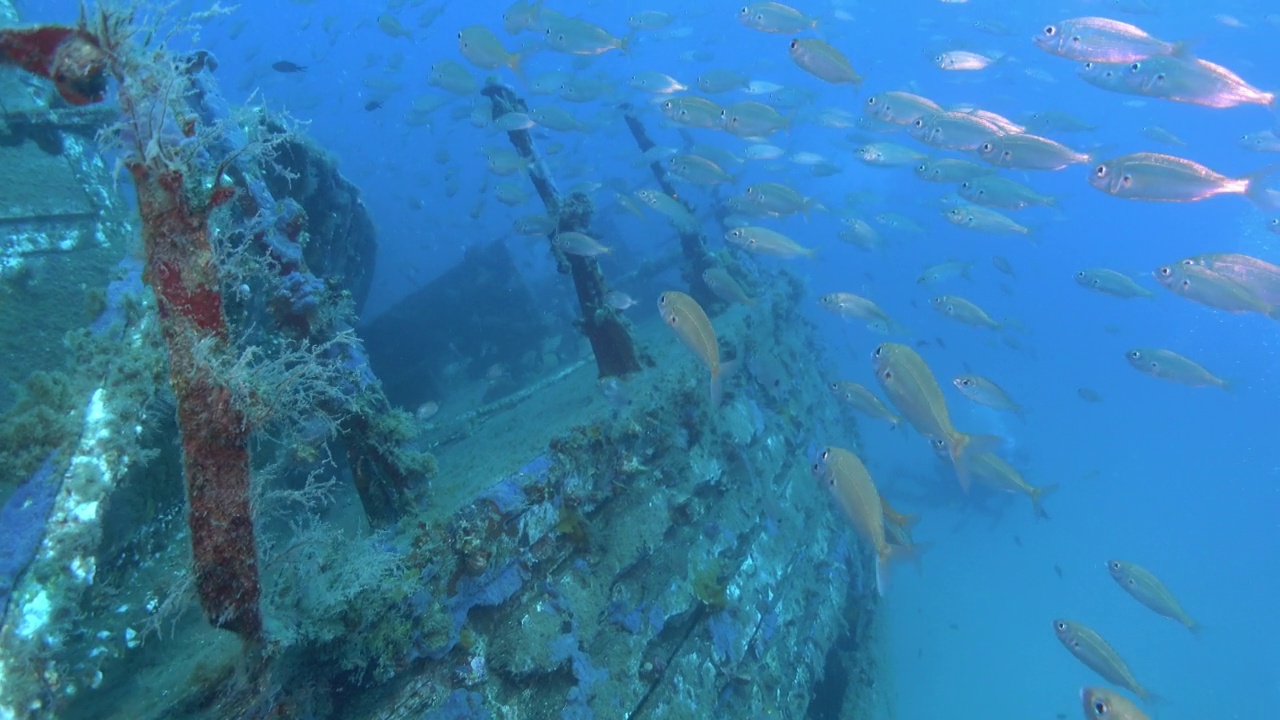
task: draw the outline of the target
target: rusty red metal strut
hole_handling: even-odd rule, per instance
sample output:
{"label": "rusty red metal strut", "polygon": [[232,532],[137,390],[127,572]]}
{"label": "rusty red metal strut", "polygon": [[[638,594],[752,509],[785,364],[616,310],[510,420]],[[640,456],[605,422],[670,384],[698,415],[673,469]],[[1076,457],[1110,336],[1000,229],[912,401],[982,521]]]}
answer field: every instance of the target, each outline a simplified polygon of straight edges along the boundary
{"label": "rusty red metal strut", "polygon": [[[211,194],[201,190],[208,169],[176,166],[165,153],[154,154],[147,145],[156,137],[133,137],[138,147],[123,158],[136,186],[146,260],[146,278],[156,295],[162,333],[167,345],[170,380],[175,397],[181,436],[196,590],[208,621],[254,642],[262,639],[258,562],[250,489],[250,425],[243,409],[236,406],[229,386],[209,368],[210,353],[226,357],[231,353],[217,267],[210,238],[209,212],[235,195],[232,188],[216,185]],[[51,80],[63,98],[76,106],[104,100],[108,77],[113,74],[120,84],[118,102],[126,123],[158,133],[163,130],[142,115],[168,99],[149,95],[165,92],[164,88],[130,83],[122,58],[134,48],[112,46],[114,19],[103,17],[97,32],[91,32],[82,19],[80,27],[47,26],[0,30],[0,60]]]}

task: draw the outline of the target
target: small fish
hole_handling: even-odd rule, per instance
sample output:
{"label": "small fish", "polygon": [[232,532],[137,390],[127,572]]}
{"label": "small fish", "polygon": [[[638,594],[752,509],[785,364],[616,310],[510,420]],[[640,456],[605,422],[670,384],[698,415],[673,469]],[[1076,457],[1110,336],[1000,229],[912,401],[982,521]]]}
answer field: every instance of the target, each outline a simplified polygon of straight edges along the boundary
{"label": "small fish", "polygon": [[900,334],[904,332],[902,326],[871,300],[851,293],[842,292],[822,295],[819,299],[819,304],[826,310],[844,319],[859,319],[865,321],[869,328],[881,333],[891,333]]}
{"label": "small fish", "polygon": [[790,119],[768,105],[756,101],[748,100],[729,105],[721,111],[721,125],[724,130],[739,137],[757,138],[766,136],[790,126]]}
{"label": "small fish", "polygon": [[719,184],[736,182],[735,178],[712,161],[694,154],[683,154],[670,157],[667,161],[667,168],[670,173],[681,180],[698,185],[713,186]]}
{"label": "small fish", "polygon": [[1135,348],[1126,352],[1125,356],[1131,366],[1143,373],[1157,378],[1195,387],[1217,387],[1230,390],[1231,383],[1214,375],[1200,365],[1185,357],[1167,349],[1151,348]]}
{"label": "small fish", "polygon": [[806,217],[811,209],[825,209],[822,205],[812,198],[804,196],[789,186],[774,182],[763,182],[748,186],[745,193],[746,197],[756,206],[771,215],[788,215],[802,212]]}
{"label": "small fish", "polygon": [[904,91],[887,91],[870,96],[863,105],[863,113],[884,122],[896,125],[910,125],[923,116],[942,111],[941,107],[927,98]]}
{"label": "small fish", "polygon": [[1020,417],[1025,417],[1025,409],[1013,400],[1006,391],[993,381],[980,375],[972,374],[961,374],[952,379],[953,385],[968,399],[979,404],[999,410],[1012,412]]}
{"label": "small fish", "polygon": [[723,108],[711,101],[697,96],[682,96],[668,99],[662,103],[661,110],[667,118],[681,125],[692,127],[715,129],[721,128]]}
{"label": "small fish", "polygon": [[1125,83],[1136,93],[1144,96],[1220,109],[1245,104],[1255,104],[1270,108],[1275,104],[1276,94],[1256,88],[1227,68],[1198,58],[1160,56],[1130,63],[1121,73]]}
{"label": "small fish", "polygon": [[756,2],[743,6],[738,13],[738,22],[746,27],[762,32],[780,34],[795,34],[818,26],[818,20],[806,16],[797,10],[786,5],[776,2]]}
{"label": "small fish", "polygon": [[1075,274],[1075,279],[1078,285],[1094,291],[1120,298],[1150,298],[1156,296],[1153,292],[1143,287],[1131,278],[1121,273],[1105,268],[1093,268],[1079,271]]}
{"label": "small fish", "polygon": [[453,60],[443,60],[432,65],[428,83],[456,95],[465,96],[474,95],[478,90],[479,86],[476,80],[465,66]]}
{"label": "small fish", "polygon": [[987,68],[998,60],[995,58],[973,52],[961,50],[942,52],[933,58],[934,65],[945,71],[979,71]]}
{"label": "small fish", "polygon": [[1126,688],[1143,700],[1149,700],[1154,696],[1139,683],[1121,656],[1097,633],[1084,625],[1064,619],[1054,619],[1053,624],[1055,634],[1062,643],[1075,657],[1110,683]]}
{"label": "small fish", "polygon": [[375,98],[368,101],[363,105],[363,109],[367,112],[375,111],[382,108],[384,105],[384,100]]}
{"label": "small fish", "polygon": [[829,389],[839,400],[853,408],[873,418],[881,419],[889,422],[892,427],[896,429],[901,418],[890,411],[878,397],[865,387],[857,383],[849,381],[836,381],[829,384]]}
{"label": "small fish", "polygon": [[786,259],[801,257],[811,258],[817,253],[816,249],[801,246],[785,235],[766,228],[751,226],[731,229],[725,235],[725,240],[741,247],[753,253]]}
{"label": "small fish", "polygon": [[1144,126],[1141,130],[1141,134],[1145,137],[1156,142],[1173,147],[1185,147],[1187,143],[1167,129],[1159,126],[1149,125],[1151,126]]}
{"label": "small fish", "polygon": [[638,304],[630,295],[621,291],[613,290],[605,293],[605,304],[618,311],[623,311]]}
{"label": "small fish", "polygon": [[494,70],[504,66],[518,71],[522,58],[520,54],[507,52],[496,35],[486,27],[481,25],[470,25],[457,33],[459,49],[464,58],[477,67],[488,70]]}
{"label": "small fish", "polygon": [[389,37],[396,38],[401,37],[412,40],[412,36],[410,32],[404,28],[397,17],[389,13],[385,13],[378,16],[376,23],[380,30]]}
{"label": "small fish", "polygon": [[1086,687],[1081,689],[1080,696],[1085,720],[1151,720],[1133,702],[1115,692],[1104,688]]}
{"label": "small fish", "polygon": [[1280,136],[1277,136],[1275,132],[1270,130],[1256,132],[1245,133],[1238,139],[1237,144],[1243,148],[1255,152],[1280,152]]}
{"label": "small fish", "polygon": [[1204,265],[1186,262],[1159,267],[1153,274],[1160,284],[1175,294],[1206,306],[1232,313],[1254,312],[1265,315],[1273,319],[1280,320],[1280,306],[1269,303],[1243,284]]}
{"label": "small fish", "polygon": [[[992,451],[971,452],[969,459],[969,470],[973,480],[999,492],[1017,493],[1025,495],[1030,499],[1034,517],[1050,519],[1043,506],[1043,499],[1059,487],[1056,483],[1043,486],[1032,486],[1024,479],[1018,470]],[[932,440],[935,453],[944,458],[947,454],[944,440]]]}
{"label": "small fish", "polygon": [[1049,53],[1072,60],[1083,62],[1130,63],[1158,55],[1171,55],[1183,53],[1183,46],[1157,39],[1138,27],[1128,23],[1100,17],[1079,17],[1047,25],[1034,38],[1035,44]]}
{"label": "small fish", "polygon": [[841,448],[829,447],[824,449],[812,469],[815,476],[824,482],[841,507],[861,538],[871,546],[876,557],[877,590],[882,596],[887,586],[887,576],[888,566],[894,552],[885,535],[883,507],[879,494],[864,464],[855,454]]}
{"label": "small fish", "polygon": [[545,214],[534,214],[519,218],[513,224],[514,231],[522,235],[537,236],[551,235],[556,229],[556,221]]}
{"label": "small fish", "polygon": [[610,253],[611,249],[603,245],[597,240],[583,233],[574,231],[556,233],[552,243],[565,254],[589,257]]}
{"label": "small fish", "polygon": [[662,191],[650,189],[636,190],[635,195],[642,203],[666,217],[677,229],[685,231],[698,227],[698,221],[681,202]]}
{"label": "small fish", "polygon": [[1184,259],[1180,264],[1202,266],[1223,277],[1238,283],[1267,304],[1280,304],[1280,266],[1241,253],[1208,253]]}
{"label": "small fish", "polygon": [[1125,199],[1164,202],[1188,202],[1201,200],[1222,194],[1240,194],[1264,208],[1276,205],[1273,193],[1265,188],[1260,176],[1230,178],[1192,161],[1178,157],[1156,153],[1137,153],[1105,161],[1095,167],[1089,177],[1091,186],[1113,196]]}
{"label": "small fish", "polygon": [[1004,133],[1000,126],[988,120],[970,113],[955,111],[939,111],[919,117],[907,126],[909,134],[924,144],[939,148],[955,150],[976,150],[991,139]]}
{"label": "small fish", "polygon": [[742,88],[749,83],[749,78],[734,70],[718,68],[705,72],[696,79],[696,84],[699,90],[708,94],[718,94],[725,93]]}
{"label": "small fish", "polygon": [[670,13],[654,10],[645,10],[631,15],[628,19],[628,26],[634,30],[641,31],[650,31],[663,29],[669,26],[675,21]]}
{"label": "small fish", "polygon": [[1096,403],[1104,401],[1102,397],[1097,391],[1087,387],[1079,387],[1076,392],[1077,396],[1084,401]]}
{"label": "small fish", "polygon": [[504,30],[509,34],[515,35],[533,27],[539,20],[542,1],[538,0],[531,2],[527,0],[514,0],[503,14],[503,22]]}
{"label": "small fish", "polygon": [[276,71],[282,73],[291,73],[306,72],[308,68],[305,66],[286,60],[274,62],[271,67]]}
{"label": "small fish", "polygon": [[669,75],[654,71],[638,72],[630,78],[629,86],[634,89],[655,94],[669,94],[687,91],[688,87]]}
{"label": "small fish", "polygon": [[691,297],[678,291],[666,291],[659,296],[657,305],[663,321],[672,329],[683,344],[694,353],[710,372],[710,399],[712,407],[719,407],[723,393],[723,379],[736,368],[736,363],[722,363],[715,332],[710,320],[699,304]]}
{"label": "small fish", "polygon": [[615,49],[628,53],[630,36],[622,38],[615,37],[602,27],[580,19],[560,16],[546,28],[545,39],[548,47],[555,51],[568,54],[584,56],[596,56]]}
{"label": "small fish", "polygon": [[943,211],[943,215],[954,225],[975,231],[1003,235],[1017,234],[1022,235],[1029,235],[1031,230],[993,209],[976,204],[966,203]]}
{"label": "small fish", "polygon": [[868,143],[855,151],[855,155],[863,162],[870,165],[881,167],[896,167],[915,164],[925,158],[923,154],[903,146],[888,142]]}
{"label": "small fish", "polygon": [[1071,114],[1058,111],[1047,110],[1031,113],[1025,123],[1028,130],[1034,132],[1040,132],[1051,131],[1067,133],[1089,132],[1097,129],[1096,126]]}
{"label": "small fish", "polygon": [[981,143],[976,150],[982,159],[998,167],[1025,170],[1044,170],[1051,171],[1060,170],[1075,164],[1085,164],[1093,161],[1089,155],[1077,152],[1053,140],[1035,135],[1023,133],[993,137]]}
{"label": "small fish", "polygon": [[718,297],[726,302],[742,304],[750,306],[755,304],[755,300],[749,296],[741,286],[725,269],[718,267],[712,267],[703,271],[702,278],[707,287]]}
{"label": "small fish", "polygon": [[1011,277],[1016,277],[1016,273],[1013,268],[1009,260],[1003,256],[999,255],[992,256],[993,267],[1002,273]]}
{"label": "small fish", "polygon": [[851,84],[856,87],[863,82],[863,77],[856,72],[845,55],[825,41],[815,38],[796,38],[791,41],[789,48],[790,56],[798,66],[818,78],[833,84]]}
{"label": "small fish", "polygon": [[982,176],[992,175],[995,171],[989,167],[966,160],[951,158],[926,158],[914,167],[915,174],[918,178],[929,181],[949,184],[966,182]]}
{"label": "small fish", "polygon": [[1026,185],[998,175],[985,175],[962,181],[957,194],[970,202],[988,207],[1016,210],[1032,206],[1056,206],[1057,202],[1056,198],[1040,194]]}
{"label": "small fish", "polygon": [[970,273],[974,263],[966,261],[949,261],[929,266],[916,280],[918,285],[933,284],[954,278],[959,277],[972,281]]}
{"label": "small fish", "polygon": [[1061,579],[1065,576],[1060,565],[1056,564],[1053,567],[1056,575]]}
{"label": "small fish", "polygon": [[953,295],[942,295],[931,299],[930,304],[938,312],[944,316],[962,323],[977,327],[983,327],[997,330],[1002,328],[1002,324],[994,319],[977,305],[966,299]]}
{"label": "small fish", "polygon": [[496,130],[504,132],[511,132],[521,130],[527,130],[536,124],[529,114],[521,112],[507,112],[494,120],[493,126]]}
{"label": "small fish", "polygon": [[1141,603],[1161,616],[1174,620],[1182,624],[1194,633],[1199,631],[1200,625],[1193,620],[1169,590],[1155,575],[1145,568],[1134,563],[1114,559],[1107,562],[1108,571],[1121,588]]}

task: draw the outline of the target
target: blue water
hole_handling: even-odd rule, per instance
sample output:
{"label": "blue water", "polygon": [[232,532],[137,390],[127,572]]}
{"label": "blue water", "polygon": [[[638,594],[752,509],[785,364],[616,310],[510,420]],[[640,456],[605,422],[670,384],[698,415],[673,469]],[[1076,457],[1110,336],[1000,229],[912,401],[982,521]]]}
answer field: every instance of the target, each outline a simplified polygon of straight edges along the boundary
{"label": "blue water", "polygon": [[[717,67],[816,93],[792,129],[767,140],[789,150],[818,152],[845,168],[832,178],[813,178],[796,164],[777,177],[750,163],[740,182],[783,181],[837,210],[848,193],[867,193],[864,216],[887,210],[907,215],[926,228],[926,236],[895,243],[883,256],[864,252],[836,240],[839,212],[765,223],[821,250],[821,262],[790,260],[786,267],[809,278],[813,317],[828,338],[841,377],[875,387],[868,356],[883,338],[821,312],[815,298],[822,293],[848,290],[873,297],[929,346],[920,350],[942,381],[968,368],[997,380],[1028,408],[1026,423],[972,405],[945,388],[959,429],[1005,435],[1005,452],[1033,484],[1060,483],[1046,503],[1051,521],[1035,521],[1022,498],[995,498],[977,491],[967,502],[915,431],[864,423],[864,457],[882,491],[907,511],[923,513],[915,540],[932,543],[921,572],[896,567],[888,597],[891,690],[899,719],[1079,717],[1077,691],[1104,682],[1061,648],[1050,627],[1057,616],[1097,628],[1122,654],[1142,682],[1167,699],[1157,709],[1160,720],[1280,718],[1280,450],[1276,449],[1278,325],[1257,315],[1231,315],[1201,307],[1158,288],[1148,275],[1156,266],[1203,252],[1245,252],[1280,263],[1280,238],[1265,232],[1265,216],[1237,196],[1181,205],[1122,201],[1089,188],[1086,167],[1011,176],[1061,200],[1058,210],[1030,209],[1015,215],[1035,229],[1035,242],[958,230],[940,215],[946,187],[917,180],[910,171],[861,165],[850,153],[862,141],[889,141],[925,150],[904,133],[857,137],[812,123],[812,108],[839,107],[856,113],[869,93],[908,88],[945,105],[968,102],[1014,118],[1039,110],[1067,111],[1099,127],[1086,134],[1045,133],[1074,147],[1108,156],[1148,150],[1177,153],[1232,176],[1258,171],[1277,159],[1238,147],[1238,136],[1272,127],[1272,113],[1255,105],[1217,110],[1106,93],[1075,78],[1075,63],[1043,53],[1029,40],[1046,22],[1100,13],[1134,22],[1160,38],[1194,40],[1197,54],[1237,71],[1257,87],[1280,89],[1280,11],[1266,2],[1160,2],[1157,15],[1118,15],[1113,2],[794,2],[795,7],[822,19],[816,34],[842,50],[867,80],[860,90],[826,84],[797,68],[786,54],[790,36],[755,33],[736,22],[738,2],[554,2],[550,6],[622,34],[635,10],[667,10],[688,36],[638,35],[629,54],[608,52],[579,72],[618,79],[618,93],[599,102],[561,105],[600,126],[591,134],[556,134],[566,148],[552,163],[561,183],[617,178],[630,188],[653,186],[630,137],[610,109],[622,99],[651,108],[624,83],[637,70],[663,70],[686,83]],[[265,102],[308,123],[305,131],[336,155],[377,219],[381,247],[370,313],[377,313],[453,264],[470,244],[510,235],[510,222],[540,206],[508,208],[491,199],[477,220],[469,218],[486,172],[480,145],[507,145],[504,137],[449,116],[462,98],[435,112],[431,126],[407,127],[402,118],[416,96],[442,93],[425,82],[433,62],[460,57],[455,33],[471,23],[489,26],[510,50],[538,40],[531,32],[512,38],[501,29],[502,3],[451,1],[427,30],[416,21],[434,2],[392,10],[414,39],[390,38],[372,22],[387,4],[304,2],[251,4],[206,26],[200,41],[220,57],[219,76],[230,98],[244,100],[256,88]],[[1206,630],[1199,637],[1143,608],[1117,588],[1102,565],[1113,557],[1141,563],[1159,575]],[[1235,381],[1234,392],[1189,388],[1145,377],[1128,366],[1122,353],[1135,346],[1168,347]],[[954,292],[1024,326],[1016,351],[987,331],[958,325],[935,314],[926,301],[936,292]],[[1138,277],[1158,294],[1154,301],[1114,299],[1077,288],[1071,276],[1084,267],[1109,267]],[[602,214],[620,235],[611,242],[651,254],[661,219],[640,220],[604,203]],[[1010,61],[981,73],[946,73],[929,62],[941,50],[1008,52]],[[953,280],[933,290],[914,283],[924,266],[950,259],[974,261],[974,281]],[[575,59],[545,50],[526,59],[524,75],[496,73],[519,90],[543,71],[574,69]],[[363,108],[374,95],[361,81],[381,74],[404,84],[374,112]],[[679,147],[679,137],[652,108],[641,113],[657,142]],[[540,273],[551,267],[541,244],[514,237],[510,242]],[[439,149],[447,148],[463,189],[446,201]],[[1156,124],[1186,140],[1186,148],[1162,148],[1139,133]],[[716,130],[692,130],[695,139],[740,151],[747,143]],[[27,3],[31,19],[68,20],[63,3]],[[995,20],[1013,30],[1006,38],[979,33],[974,22]],[[1012,280],[990,266],[993,253],[1007,257],[1018,272]],[[307,65],[306,73],[280,74],[269,67],[280,59]],[[626,264],[606,258],[605,274],[623,274]],[[1082,402],[1079,387],[1093,388],[1104,401]],[[708,53],[705,63],[680,57],[693,49]],[[705,207],[708,195],[694,188],[688,195]],[[1032,79],[1028,70],[1048,73],[1056,82]],[[652,298],[639,298],[638,312],[650,312]]]}

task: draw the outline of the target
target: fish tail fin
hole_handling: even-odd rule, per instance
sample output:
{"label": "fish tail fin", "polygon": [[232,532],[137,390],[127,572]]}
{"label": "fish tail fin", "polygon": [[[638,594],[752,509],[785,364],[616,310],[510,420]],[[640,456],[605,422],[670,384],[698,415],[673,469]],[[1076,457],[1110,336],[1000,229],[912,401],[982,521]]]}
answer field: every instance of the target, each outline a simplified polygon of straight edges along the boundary
{"label": "fish tail fin", "polygon": [[617,49],[625,55],[630,55],[632,46],[632,41],[636,34],[637,30],[633,30],[625,36],[618,39]]}
{"label": "fish tail fin", "polygon": [[1280,305],[1277,305],[1270,308],[1267,313],[1268,317],[1274,320],[1280,320]]}
{"label": "fish tail fin", "polygon": [[1046,520],[1050,519],[1048,514],[1044,509],[1042,502],[1044,498],[1051,494],[1058,489],[1059,485],[1055,482],[1048,485],[1033,488],[1030,493],[1030,498],[1035,516]]}
{"label": "fish tail fin", "polygon": [[1193,635],[1199,638],[1203,638],[1204,626],[1188,616],[1184,616],[1182,619],[1183,623]]}
{"label": "fish tail fin", "polygon": [[522,65],[525,55],[519,52],[509,54],[506,63],[507,66],[520,77],[524,77],[524,71]]}
{"label": "fish tail fin", "polygon": [[890,579],[889,572],[890,564],[895,555],[895,551],[892,546],[885,545],[884,549],[878,552],[875,563],[876,581],[877,592],[880,597],[884,597],[889,589],[890,583]]}
{"label": "fish tail fin", "polygon": [[710,399],[713,410],[719,407],[723,398],[723,384],[725,379],[736,372],[740,364],[740,360],[732,360],[734,361],[722,362],[712,369],[711,373],[710,390]]}
{"label": "fish tail fin", "polygon": [[816,247],[812,247],[814,248],[809,248],[802,254],[806,257],[812,259],[818,256],[821,248]]}
{"label": "fish tail fin", "polygon": [[1280,169],[1280,164],[1268,167],[1244,177],[1245,183],[1244,196],[1257,207],[1265,212],[1274,212],[1280,209],[1280,189],[1268,188],[1269,181],[1274,180]]}

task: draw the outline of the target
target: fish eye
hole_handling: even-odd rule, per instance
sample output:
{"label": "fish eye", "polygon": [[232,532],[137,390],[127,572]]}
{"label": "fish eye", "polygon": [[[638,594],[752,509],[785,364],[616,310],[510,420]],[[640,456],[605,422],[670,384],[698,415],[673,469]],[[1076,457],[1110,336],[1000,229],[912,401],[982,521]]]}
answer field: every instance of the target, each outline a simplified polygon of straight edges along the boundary
{"label": "fish eye", "polygon": [[1100,178],[1105,177],[1109,174],[1109,170],[1106,164],[1101,164],[1096,167],[1094,172],[1095,176]]}
{"label": "fish eye", "polygon": [[1052,25],[1047,25],[1043,30],[1044,35],[1050,37],[1054,36],[1057,32],[1056,27]]}
{"label": "fish eye", "polygon": [[1129,351],[1129,357],[1134,360],[1140,360],[1142,357],[1142,352],[1135,350]]}
{"label": "fish eye", "polygon": [[922,118],[917,118],[913,124],[916,128],[924,128],[924,122]]}
{"label": "fish eye", "polygon": [[1110,564],[1112,568],[1113,569],[1119,571],[1121,568],[1119,561],[1115,561],[1113,560]]}
{"label": "fish eye", "polygon": [[1085,272],[1083,271],[1078,271],[1075,276],[1079,279],[1084,279],[1087,277]]}
{"label": "fish eye", "polygon": [[872,96],[867,99],[867,104],[870,105],[874,105],[878,102],[876,96]]}
{"label": "fish eye", "polygon": [[1172,273],[1172,269],[1168,266],[1163,266],[1158,269],[1158,271],[1161,275],[1165,277],[1169,277]]}
{"label": "fish eye", "polygon": [[993,152],[994,148],[993,143],[987,142],[982,145],[981,149],[983,153],[988,153]]}
{"label": "fish eye", "polygon": [[1083,68],[1087,71],[1091,71],[1094,67],[1094,63],[1092,62],[1088,62],[1084,63]]}
{"label": "fish eye", "polygon": [[1134,62],[1129,66],[1129,70],[1135,73],[1141,70],[1141,62]]}
{"label": "fish eye", "polygon": [[798,39],[793,39],[790,44],[790,49],[795,50],[798,46]]}
{"label": "fish eye", "polygon": [[1066,631],[1066,624],[1062,621],[1056,621],[1055,624],[1055,628],[1060,631]]}

